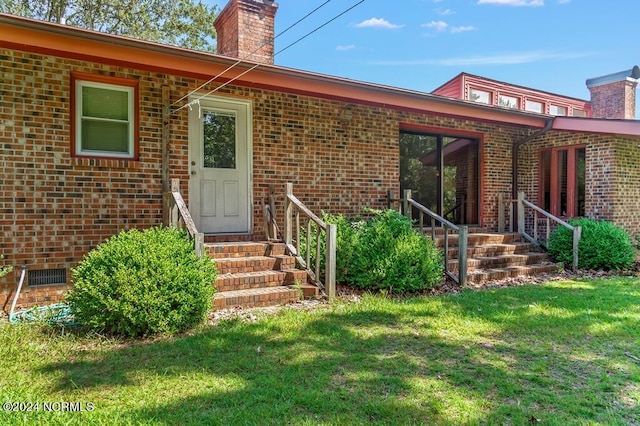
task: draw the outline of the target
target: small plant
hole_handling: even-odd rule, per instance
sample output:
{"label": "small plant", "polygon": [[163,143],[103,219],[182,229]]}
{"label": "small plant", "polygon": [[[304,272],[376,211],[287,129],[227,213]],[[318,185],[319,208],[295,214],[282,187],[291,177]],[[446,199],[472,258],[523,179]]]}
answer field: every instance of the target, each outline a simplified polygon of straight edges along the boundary
{"label": "small plant", "polygon": [[[5,276],[11,272],[13,268],[11,265],[6,265],[8,266],[1,266],[0,269],[0,278],[4,277]],[[3,255],[0,255],[0,260],[4,259],[3,258]]]}
{"label": "small plant", "polygon": [[373,218],[367,222],[358,233],[357,243],[353,248],[352,258],[348,267],[347,280],[355,286],[368,289],[387,289],[391,292],[403,292],[424,290],[432,287],[442,279],[443,269],[441,253],[429,239],[413,230],[411,221],[394,210],[376,211]]}
{"label": "small plant", "polygon": [[188,329],[202,322],[210,308],[214,292],[213,284],[217,273],[214,263],[209,259],[196,256],[192,245],[185,237],[185,233],[174,228],[157,227],[143,231],[135,230],[124,231],[108,240],[89,253],[72,272],[74,288],[69,292],[67,297],[72,313],[78,322],[95,330],[131,337],[161,333],[172,333]]}
{"label": "small plant", "polygon": [[[632,266],[636,257],[636,251],[630,237],[623,229],[608,221],[598,221],[588,218],[570,219],[571,226],[582,226],[582,232],[578,250],[578,268],[600,270],[622,270]],[[555,260],[568,264],[572,264],[573,232],[566,227],[558,227],[550,236],[548,251]]]}

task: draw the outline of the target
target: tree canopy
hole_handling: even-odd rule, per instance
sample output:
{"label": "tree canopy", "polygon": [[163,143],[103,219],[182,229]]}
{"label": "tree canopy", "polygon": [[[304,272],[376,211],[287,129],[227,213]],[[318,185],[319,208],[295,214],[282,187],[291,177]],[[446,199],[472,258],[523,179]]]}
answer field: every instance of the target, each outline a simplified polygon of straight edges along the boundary
{"label": "tree canopy", "polygon": [[204,51],[215,51],[215,30],[213,24],[217,11],[216,6],[208,7],[199,0],[1,0],[0,5],[0,12],[51,22],[55,22],[106,33],[124,36]]}

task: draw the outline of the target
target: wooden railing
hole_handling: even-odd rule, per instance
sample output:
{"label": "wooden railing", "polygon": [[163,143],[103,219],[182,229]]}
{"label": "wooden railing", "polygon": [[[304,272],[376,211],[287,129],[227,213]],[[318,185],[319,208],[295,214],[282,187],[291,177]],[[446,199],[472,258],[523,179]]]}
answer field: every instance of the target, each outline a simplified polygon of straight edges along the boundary
{"label": "wooden railing", "polygon": [[204,252],[204,234],[198,232],[194,222],[180,192],[179,179],[171,179],[171,183],[170,192],[164,196],[165,204],[165,209],[167,217],[165,217],[165,225],[174,226],[180,229],[186,229],[190,238],[193,240],[195,252],[199,256],[203,256]]}
{"label": "wooden railing", "polygon": [[276,220],[275,195],[275,185],[269,185],[269,193],[264,203],[264,226],[265,236],[267,241],[276,241],[282,239],[281,232],[277,224]]}
{"label": "wooden railing", "polygon": [[[336,254],[337,228],[335,224],[328,224],[324,222],[306,207],[293,193],[293,183],[286,183],[284,235],[285,243],[288,251],[295,256],[298,262],[325,292],[330,299],[334,298],[336,294]],[[324,277],[321,277],[320,265],[322,253],[321,246],[321,236],[324,232],[325,238],[325,264]],[[305,257],[302,257],[301,244],[302,239],[301,228],[301,214],[306,222]],[[315,227],[315,266],[312,270],[311,261],[312,227]]]}
{"label": "wooden railing", "polygon": [[[417,209],[419,214],[418,226],[420,233],[424,233],[424,220],[426,215],[430,219],[431,237],[434,242],[436,238],[436,227],[440,225],[443,229],[444,247],[444,266],[445,274],[461,286],[465,286],[467,282],[467,259],[468,237],[468,227],[465,225],[456,225],[412,199],[411,190],[405,190],[403,198],[398,199],[394,198],[393,190],[389,192],[390,209],[394,202],[399,201],[398,210],[411,220],[413,220],[412,214],[413,208]],[[458,232],[458,275],[448,269],[449,257],[449,231]]]}
{"label": "wooden railing", "polygon": [[[513,208],[514,202],[517,207],[517,232],[530,242],[539,246],[547,246],[551,232],[552,224],[566,227],[573,232],[572,263],[572,267],[574,270],[578,268],[578,249],[581,236],[581,227],[572,225],[548,212],[536,205],[525,199],[525,192],[519,191],[517,199],[505,199],[503,194],[499,194],[499,231],[503,232],[507,229],[505,222],[505,208],[509,210],[509,230],[514,233]],[[533,221],[531,225],[527,224],[526,208],[531,210],[533,214]],[[544,234],[540,234],[539,219],[541,214],[545,224],[545,230]],[[528,227],[532,233],[527,232]]]}

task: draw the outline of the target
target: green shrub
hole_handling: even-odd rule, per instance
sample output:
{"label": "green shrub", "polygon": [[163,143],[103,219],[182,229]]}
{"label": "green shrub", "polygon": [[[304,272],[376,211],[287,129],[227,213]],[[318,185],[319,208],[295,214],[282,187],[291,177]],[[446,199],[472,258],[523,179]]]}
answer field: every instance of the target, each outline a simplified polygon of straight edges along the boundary
{"label": "green shrub", "polygon": [[[6,265],[8,266],[1,266],[0,269],[0,278],[1,278],[8,274],[12,271],[13,267],[10,265]],[[3,255],[0,255],[0,260],[4,259],[3,258]]]}
{"label": "green shrub", "polygon": [[[335,224],[337,232],[336,239],[336,282],[346,282],[348,269],[353,255],[353,249],[357,243],[358,228],[362,226],[362,222],[358,220],[352,220],[348,219],[341,214],[335,215],[323,213],[323,221],[328,224]],[[315,269],[316,253],[317,227],[313,226],[310,239],[310,257],[311,269]],[[325,265],[325,252],[326,242],[325,233],[321,232],[320,247],[320,268],[321,274],[324,273]],[[306,245],[307,237],[305,232],[302,232],[301,238],[301,251],[303,259],[306,259]]]}
{"label": "green shrub", "polygon": [[172,333],[188,329],[202,322],[210,309],[214,291],[213,284],[217,273],[215,265],[210,259],[197,257],[194,252],[192,243],[187,240],[184,233],[174,228],[157,227],[142,231],[136,230],[124,231],[108,240],[89,253],[72,272],[74,288],[69,291],[67,299],[73,314],[78,322],[91,328],[108,333],[133,337],[161,333]]}
{"label": "green shrub", "polygon": [[442,279],[443,273],[442,254],[427,237],[418,233],[413,230],[411,221],[394,210],[376,211],[373,218],[367,221],[357,233],[357,244],[353,245],[353,250],[347,269],[347,281],[355,286],[367,289],[386,289],[392,292],[403,292],[424,290],[432,287]]}
{"label": "green shrub", "polygon": [[[631,238],[623,229],[610,222],[604,221],[598,221],[586,218],[570,219],[571,226],[582,226],[582,232],[578,250],[578,268],[600,270],[619,270],[631,267],[635,261],[636,253]],[[549,254],[558,261],[570,265],[572,262],[573,232],[565,227],[560,226],[551,234],[548,248]]]}

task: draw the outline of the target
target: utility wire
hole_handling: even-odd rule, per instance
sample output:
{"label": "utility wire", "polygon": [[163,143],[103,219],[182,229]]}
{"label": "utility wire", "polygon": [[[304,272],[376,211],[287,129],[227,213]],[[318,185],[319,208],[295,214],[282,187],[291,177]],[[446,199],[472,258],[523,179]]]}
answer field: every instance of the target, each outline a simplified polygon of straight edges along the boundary
{"label": "utility wire", "polygon": [[[262,44],[249,54],[249,58],[254,55],[267,44],[270,43],[296,26],[313,14],[332,1],[333,0],[326,0],[326,1],[308,13],[297,21],[275,36],[273,39]],[[243,61],[239,59],[233,64],[195,89],[191,91],[170,105],[171,107],[175,105],[183,100],[187,98],[193,93],[201,89],[205,86],[216,80],[229,71],[238,65]],[[178,109],[172,112],[178,111]]]}
{"label": "utility wire", "polygon": [[298,39],[284,48],[275,53],[274,56],[285,51],[294,45],[298,43],[327,25],[339,18],[364,2],[366,0],[360,0],[359,2],[353,5],[349,8],[345,10],[330,20],[321,25],[317,27],[313,30]]}
{"label": "utility wire", "polygon": [[[257,63],[250,68],[213,89],[194,100],[172,111],[172,114],[177,112],[195,103],[199,103],[200,100],[209,95],[216,92],[234,81],[250,72],[263,64]],[[367,0],[361,0],[334,17],[298,39],[284,48],[275,53],[274,56],[283,52],[306,38],[360,5]],[[204,86],[214,81],[219,77],[242,62],[242,60],[238,60],[237,62],[218,75],[183,97],[181,100],[187,97]],[[320,6],[290,27],[286,31],[300,22],[326,4],[332,0],[329,0]],[[284,33],[283,31],[278,36]]]}

